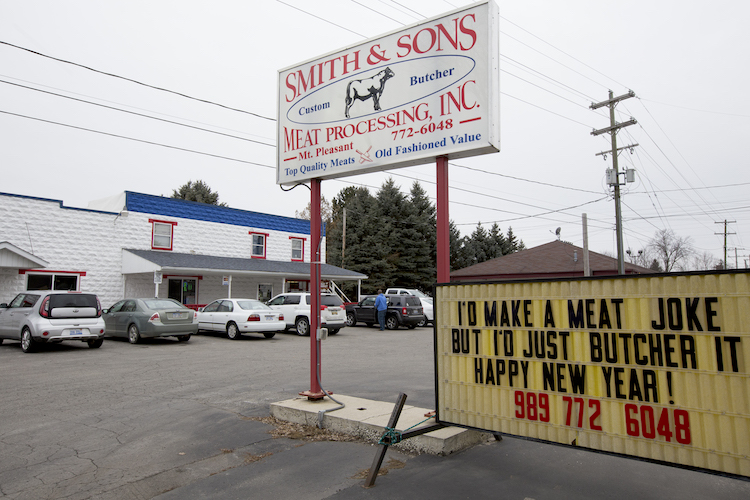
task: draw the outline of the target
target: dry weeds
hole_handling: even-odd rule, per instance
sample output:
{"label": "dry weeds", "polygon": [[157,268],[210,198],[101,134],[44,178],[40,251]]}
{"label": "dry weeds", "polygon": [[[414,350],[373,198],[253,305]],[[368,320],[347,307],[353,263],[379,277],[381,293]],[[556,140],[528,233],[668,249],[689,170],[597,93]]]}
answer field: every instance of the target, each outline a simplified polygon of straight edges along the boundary
{"label": "dry weeds", "polygon": [[289,422],[277,419],[272,416],[265,417],[248,417],[252,420],[259,421],[274,427],[269,432],[273,438],[286,438],[310,442],[319,441],[360,442],[364,442],[364,440],[356,436],[334,432],[327,429],[321,429],[317,427]]}

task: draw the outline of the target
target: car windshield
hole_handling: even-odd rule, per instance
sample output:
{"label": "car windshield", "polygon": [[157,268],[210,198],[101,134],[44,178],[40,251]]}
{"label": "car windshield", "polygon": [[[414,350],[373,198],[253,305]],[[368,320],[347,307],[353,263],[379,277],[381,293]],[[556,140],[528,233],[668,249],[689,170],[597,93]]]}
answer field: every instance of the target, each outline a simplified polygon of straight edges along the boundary
{"label": "car windshield", "polygon": [[271,309],[270,307],[263,303],[257,300],[250,299],[246,300],[238,300],[237,303],[241,309],[245,310],[262,309]]}
{"label": "car windshield", "polygon": [[414,295],[421,298],[430,298],[429,296],[416,289],[409,289],[408,291],[413,295]]}
{"label": "car windshield", "polygon": [[165,309],[174,308],[186,308],[183,304],[171,299],[148,299],[143,301],[147,308],[153,310]]}

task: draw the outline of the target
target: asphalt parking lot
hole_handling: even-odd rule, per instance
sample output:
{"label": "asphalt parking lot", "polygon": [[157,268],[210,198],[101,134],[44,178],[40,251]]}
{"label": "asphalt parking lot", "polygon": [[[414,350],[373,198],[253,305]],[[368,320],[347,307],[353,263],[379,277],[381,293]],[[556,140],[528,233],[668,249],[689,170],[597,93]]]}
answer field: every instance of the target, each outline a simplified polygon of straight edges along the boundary
{"label": "asphalt parking lot", "polygon": [[[446,457],[405,455],[390,449],[385,464],[388,474],[378,479],[374,488],[361,487],[377,448],[363,442],[303,441],[292,436],[275,438],[269,432],[275,427],[258,419],[269,415],[268,403],[288,399],[309,388],[309,339],[289,333],[269,339],[249,334],[234,342],[214,333],[197,335],[188,342],[157,338],[134,346],[123,339],[107,340],[99,350],[75,343],[50,346],[35,354],[23,354],[19,342],[5,341],[0,349],[0,497],[11,499],[108,499],[353,498],[645,498],[750,498],[750,482],[568,448],[507,438]],[[380,331],[376,328],[346,328],[322,343],[323,388],[338,394],[394,402],[399,392],[408,394],[407,405],[434,408],[432,329]]]}

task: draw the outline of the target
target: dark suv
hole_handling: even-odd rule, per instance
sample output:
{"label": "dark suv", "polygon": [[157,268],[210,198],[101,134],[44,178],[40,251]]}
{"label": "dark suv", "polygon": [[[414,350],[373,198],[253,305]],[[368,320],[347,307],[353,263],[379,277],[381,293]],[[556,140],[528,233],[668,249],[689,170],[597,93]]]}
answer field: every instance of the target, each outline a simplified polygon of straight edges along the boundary
{"label": "dark suv", "polygon": [[[386,315],[385,325],[387,329],[392,330],[396,329],[400,326],[405,326],[411,329],[415,328],[420,322],[424,321],[424,317],[422,305],[419,298],[411,295],[386,295],[388,307]],[[375,302],[376,296],[369,296],[364,298],[357,304],[353,306],[354,319],[350,318],[350,326],[354,326],[358,322],[364,322],[368,327],[377,323],[377,312],[375,308]]]}

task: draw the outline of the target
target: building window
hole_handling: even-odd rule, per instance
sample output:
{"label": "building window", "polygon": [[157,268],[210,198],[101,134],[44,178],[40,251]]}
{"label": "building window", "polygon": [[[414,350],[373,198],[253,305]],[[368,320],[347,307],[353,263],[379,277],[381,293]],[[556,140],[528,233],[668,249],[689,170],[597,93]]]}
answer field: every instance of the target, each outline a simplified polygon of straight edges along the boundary
{"label": "building window", "polygon": [[168,250],[173,250],[173,227],[177,225],[177,222],[173,222],[150,219],[149,222],[152,223],[152,242],[151,249]]}
{"label": "building window", "polygon": [[304,238],[290,237],[292,250],[291,259],[293,261],[304,261]]}
{"label": "building window", "polygon": [[266,259],[266,243],[268,234],[264,233],[252,232],[248,232],[251,236],[251,258],[259,258]]}
{"label": "building window", "polygon": [[85,273],[57,273],[53,272],[39,273],[31,273],[27,273],[27,285],[26,289],[30,291],[50,290],[69,291],[79,291],[79,286],[80,276],[85,276]]}

